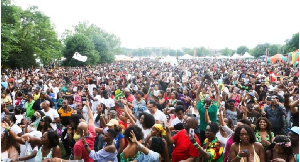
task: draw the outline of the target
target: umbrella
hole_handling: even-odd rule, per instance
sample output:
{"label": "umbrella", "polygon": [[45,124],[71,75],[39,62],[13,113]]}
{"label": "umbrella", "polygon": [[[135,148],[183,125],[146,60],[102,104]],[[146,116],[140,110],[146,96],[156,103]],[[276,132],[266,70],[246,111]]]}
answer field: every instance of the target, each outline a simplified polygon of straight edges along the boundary
{"label": "umbrella", "polygon": [[269,62],[274,63],[278,62],[276,61],[286,62],[287,60],[288,59],[281,54],[277,54],[267,59],[268,64]]}

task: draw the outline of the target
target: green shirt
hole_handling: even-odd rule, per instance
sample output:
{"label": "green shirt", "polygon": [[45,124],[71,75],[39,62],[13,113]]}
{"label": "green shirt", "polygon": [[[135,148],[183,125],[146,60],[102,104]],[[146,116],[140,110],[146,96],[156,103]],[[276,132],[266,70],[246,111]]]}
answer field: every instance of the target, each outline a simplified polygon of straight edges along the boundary
{"label": "green shirt", "polygon": [[[200,122],[199,124],[200,130],[205,131],[207,126],[206,122],[205,121],[205,111],[204,102],[202,101],[198,101],[196,105],[197,108],[200,115]],[[217,122],[217,113],[219,105],[219,103],[215,101],[208,109],[208,114],[210,118],[211,122]]]}
{"label": "green shirt", "polygon": [[28,100],[25,104],[26,113],[26,117],[31,118],[34,114],[35,111],[32,109],[33,105],[35,101],[33,99],[31,103],[28,103]]}

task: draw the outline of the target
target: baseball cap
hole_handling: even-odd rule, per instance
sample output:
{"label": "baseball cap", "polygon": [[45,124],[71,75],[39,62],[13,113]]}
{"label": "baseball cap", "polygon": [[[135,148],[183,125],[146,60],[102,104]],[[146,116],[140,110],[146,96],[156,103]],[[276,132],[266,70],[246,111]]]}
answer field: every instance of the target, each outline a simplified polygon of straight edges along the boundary
{"label": "baseball cap", "polygon": [[119,125],[119,124],[118,120],[114,119],[112,119],[109,121],[110,122],[105,125],[110,126]]}
{"label": "baseball cap", "polygon": [[288,131],[291,131],[299,135],[299,127],[295,126],[293,127]]}

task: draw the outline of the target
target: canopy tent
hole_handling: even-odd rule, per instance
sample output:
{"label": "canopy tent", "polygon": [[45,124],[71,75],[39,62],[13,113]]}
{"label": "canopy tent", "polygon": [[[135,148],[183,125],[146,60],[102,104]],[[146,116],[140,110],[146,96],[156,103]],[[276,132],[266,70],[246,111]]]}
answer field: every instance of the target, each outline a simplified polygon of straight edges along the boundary
{"label": "canopy tent", "polygon": [[282,62],[286,62],[287,60],[287,58],[281,54],[277,54],[267,59],[267,63],[271,63]]}
{"label": "canopy tent", "polygon": [[115,60],[118,61],[132,61],[132,58],[129,57],[124,55],[115,55]]}
{"label": "canopy tent", "polygon": [[233,53],[233,57],[232,55],[230,59],[240,59],[242,57],[236,53],[234,55]]}
{"label": "canopy tent", "polygon": [[173,65],[178,65],[178,63],[176,57],[171,56],[167,55],[167,56],[162,58],[162,59],[159,60],[159,62],[166,63],[164,62],[171,63]]}
{"label": "canopy tent", "polygon": [[247,52],[241,57],[245,59],[253,58],[255,57],[251,55]]}
{"label": "canopy tent", "polygon": [[230,56],[226,56],[220,55],[222,56],[218,56],[217,59],[230,59]]}
{"label": "canopy tent", "polygon": [[141,59],[140,57],[133,57],[132,59],[133,61],[137,61]]}
{"label": "canopy tent", "polygon": [[203,57],[198,57],[201,59],[202,58],[213,59],[215,57],[211,56],[205,56]]}
{"label": "canopy tent", "polygon": [[262,56],[259,57],[261,58],[266,58],[267,56],[266,55],[262,55]]}
{"label": "canopy tent", "polygon": [[194,59],[194,57],[188,54],[184,54],[184,55],[179,57],[179,59]]}

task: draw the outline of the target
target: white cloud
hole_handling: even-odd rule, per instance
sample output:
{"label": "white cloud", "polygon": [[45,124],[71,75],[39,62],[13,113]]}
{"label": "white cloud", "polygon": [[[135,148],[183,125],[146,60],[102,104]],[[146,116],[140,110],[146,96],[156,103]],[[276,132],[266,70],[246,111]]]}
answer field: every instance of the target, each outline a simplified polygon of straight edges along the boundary
{"label": "white cloud", "polygon": [[298,21],[299,17],[298,1],[268,1],[254,0],[248,1],[222,0],[202,1],[154,0],[150,1],[132,0],[112,0],[108,1],[98,0],[88,0],[84,1],[78,0],[42,0],[19,0],[14,3],[23,7],[30,5],[35,5],[48,16],[56,27],[56,31],[61,34],[67,29],[72,29],[72,26],[77,24],[81,21],[88,21],[106,30],[115,34],[121,38],[122,46],[131,48],[144,47],[169,47],[174,48],[202,46],[219,49],[227,47],[235,49],[241,45],[245,45],[251,48],[260,43],[270,43],[283,44],[286,39],[291,38],[294,33],[299,32],[300,21]]}

